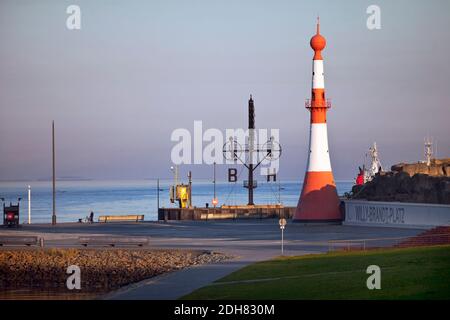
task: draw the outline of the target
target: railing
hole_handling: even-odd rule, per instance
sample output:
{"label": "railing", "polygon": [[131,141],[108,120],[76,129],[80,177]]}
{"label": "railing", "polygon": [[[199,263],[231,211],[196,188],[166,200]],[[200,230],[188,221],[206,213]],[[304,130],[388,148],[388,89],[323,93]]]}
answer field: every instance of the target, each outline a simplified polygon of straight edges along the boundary
{"label": "railing", "polygon": [[377,238],[365,239],[333,240],[328,241],[328,252],[339,251],[350,251],[371,250],[380,248],[393,247],[402,248],[407,247],[430,246],[435,245],[450,244],[450,233],[442,233],[440,234],[420,235],[416,236],[406,237]]}
{"label": "railing", "polygon": [[311,101],[310,99],[306,99],[305,102],[305,108],[309,109],[314,108],[327,108],[327,109],[331,108],[331,100],[327,99],[324,101],[325,100],[315,101]]}

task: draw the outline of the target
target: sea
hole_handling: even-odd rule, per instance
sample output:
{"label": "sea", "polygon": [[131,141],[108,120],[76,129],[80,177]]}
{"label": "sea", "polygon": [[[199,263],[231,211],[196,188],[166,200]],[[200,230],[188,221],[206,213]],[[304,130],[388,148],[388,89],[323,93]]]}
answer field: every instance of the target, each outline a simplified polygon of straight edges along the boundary
{"label": "sea", "polygon": [[[173,184],[173,180],[159,180],[159,198],[156,180],[89,180],[74,181],[56,181],[56,210],[57,222],[76,222],[80,219],[84,219],[93,211],[95,220],[102,215],[143,214],[147,221],[157,220],[158,197],[160,207],[177,207],[169,201],[169,187]],[[5,205],[20,203],[20,223],[28,223],[28,186],[31,186],[31,223],[50,223],[52,215],[52,181],[7,181],[0,183],[0,198],[4,198]],[[296,206],[302,187],[302,183],[290,181],[264,182],[258,181],[258,185],[254,192],[254,204],[275,204],[280,203],[286,206]],[[216,182],[216,195],[220,205],[235,205],[247,203],[247,191],[241,183]],[[210,207],[214,194],[214,186],[211,181],[201,180],[192,180],[192,200],[194,206],[203,207],[208,203]],[[335,181],[339,195],[349,192],[353,185],[353,181]]]}

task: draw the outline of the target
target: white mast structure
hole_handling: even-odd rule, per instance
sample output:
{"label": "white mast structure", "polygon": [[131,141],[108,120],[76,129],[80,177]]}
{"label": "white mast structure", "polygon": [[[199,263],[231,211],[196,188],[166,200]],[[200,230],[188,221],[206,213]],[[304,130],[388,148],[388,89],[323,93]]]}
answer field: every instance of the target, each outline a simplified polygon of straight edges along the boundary
{"label": "white mast structure", "polygon": [[366,182],[371,181],[376,174],[381,171],[383,171],[382,167],[381,162],[378,156],[378,152],[376,142],[374,142],[372,147],[369,148],[369,152],[365,156],[369,155],[371,160],[370,159],[371,162],[369,168],[364,170],[364,182]]}
{"label": "white mast structure", "polygon": [[433,154],[433,150],[432,148],[433,144],[429,137],[428,136],[425,140],[424,144],[425,146],[425,161],[428,167],[429,166],[431,165],[431,161]]}

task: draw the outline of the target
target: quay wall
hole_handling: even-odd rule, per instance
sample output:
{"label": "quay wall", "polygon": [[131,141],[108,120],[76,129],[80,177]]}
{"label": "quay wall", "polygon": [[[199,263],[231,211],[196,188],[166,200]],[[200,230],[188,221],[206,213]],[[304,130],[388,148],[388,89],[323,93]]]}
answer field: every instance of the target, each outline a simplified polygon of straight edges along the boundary
{"label": "quay wall", "polygon": [[238,206],[234,207],[203,208],[187,208],[183,209],[179,208],[160,208],[158,211],[158,220],[205,220],[228,219],[265,218],[277,218],[282,217],[288,219],[292,218],[296,208],[294,207],[272,206]]}
{"label": "quay wall", "polygon": [[421,203],[390,202],[355,200],[344,200],[345,204],[345,218],[342,224],[351,225],[378,226],[393,227],[416,228],[427,228],[437,226],[450,226],[450,205]]}

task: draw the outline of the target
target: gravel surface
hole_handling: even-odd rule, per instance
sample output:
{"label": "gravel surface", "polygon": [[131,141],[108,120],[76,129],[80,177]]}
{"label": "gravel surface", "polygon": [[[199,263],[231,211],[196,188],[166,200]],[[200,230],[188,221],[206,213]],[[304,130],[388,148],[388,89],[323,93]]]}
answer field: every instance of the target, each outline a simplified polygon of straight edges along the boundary
{"label": "gravel surface", "polygon": [[5,291],[17,289],[59,289],[66,290],[66,280],[70,275],[65,272],[69,265],[78,265],[81,271],[81,292],[105,292],[164,273],[188,267],[194,265],[219,262],[230,257],[220,253],[204,251],[170,250],[150,250],[102,249],[98,250],[84,249],[46,249],[30,250],[0,250],[0,291]]}

